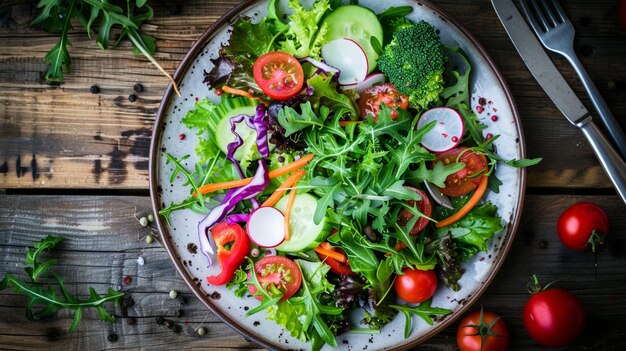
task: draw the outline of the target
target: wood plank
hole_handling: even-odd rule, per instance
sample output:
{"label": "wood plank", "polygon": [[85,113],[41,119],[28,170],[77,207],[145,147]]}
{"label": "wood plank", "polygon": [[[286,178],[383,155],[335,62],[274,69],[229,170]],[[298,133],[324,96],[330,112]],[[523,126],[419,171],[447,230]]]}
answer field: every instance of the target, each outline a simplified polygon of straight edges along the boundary
{"label": "wood plank", "polygon": [[[66,240],[51,254],[61,262],[55,269],[66,282],[69,289],[84,297],[89,285],[101,292],[111,287],[124,289],[136,302],[128,310],[128,315],[136,318],[134,326],[122,317],[112,324],[99,321],[92,312],[86,313],[78,333],[66,334],[72,315],[66,311],[40,322],[29,322],[24,317],[25,298],[9,291],[0,292],[0,339],[5,347],[12,349],[44,348],[58,350],[147,348],[157,350],[171,349],[173,345],[187,349],[209,348],[219,350],[259,349],[232,331],[201,305],[176,273],[165,252],[158,244],[146,245],[142,238],[146,233],[134,217],[134,211],[143,216],[150,211],[149,198],[143,197],[99,196],[16,196],[2,195],[0,199],[0,237],[7,238],[0,245],[0,271],[21,275],[21,265],[25,249],[35,240],[49,234],[62,235]],[[543,282],[560,279],[557,285],[575,293],[585,304],[588,314],[588,327],[574,349],[604,349],[619,350],[625,348],[626,302],[626,240],[618,234],[626,231],[625,205],[615,196],[549,196],[529,195],[526,199],[522,221],[513,246],[499,274],[476,305],[496,311],[504,316],[512,335],[512,350],[542,350],[527,337],[521,322],[521,312],[528,297],[525,286],[529,276],[536,272]],[[573,252],[561,246],[555,231],[556,219],[566,207],[577,201],[589,201],[601,204],[610,218],[610,235],[597,254],[597,268],[594,268],[594,255],[590,252]],[[425,350],[455,350],[455,323],[422,346]],[[181,326],[182,332],[177,334],[155,323],[156,316],[164,316]],[[168,294],[171,289],[178,290],[187,303],[170,299]],[[193,330],[201,325],[208,329],[208,335],[200,338]],[[115,343],[107,341],[107,337],[112,331],[120,337]],[[120,282],[124,274],[134,278],[128,286]],[[137,257],[145,258],[145,265],[137,265]],[[173,317],[177,309],[183,309],[182,317]],[[115,315],[122,316],[122,309],[114,308]]]}
{"label": "wood plank", "polygon": [[[101,52],[93,41],[77,30],[71,34],[73,69],[62,86],[52,86],[42,82],[42,75],[46,68],[41,59],[57,37],[28,25],[36,11],[30,5],[21,3],[12,6],[5,25],[0,28],[0,159],[0,188],[98,188],[147,189],[147,163],[149,139],[156,111],[167,82],[144,58],[131,55],[127,43],[116,49]],[[529,157],[545,157],[542,164],[529,170],[529,186],[576,188],[593,187],[609,189],[610,184],[580,132],[563,119],[534,81],[513,49],[488,1],[467,0],[458,2],[434,1],[464,24],[481,41],[502,71],[512,90],[520,111],[527,141]],[[625,129],[626,89],[607,89],[608,81],[625,81],[626,69],[622,63],[626,48],[622,43],[624,34],[618,25],[615,2],[598,2],[590,10],[583,0],[564,4],[577,29],[576,47],[589,54],[581,59]],[[196,1],[183,4],[174,15],[161,3],[155,4],[155,18],[144,26],[146,32],[155,36],[159,47],[156,57],[167,70],[173,71],[196,38],[221,15],[238,3],[234,0],[205,2]],[[555,57],[556,63],[578,94],[590,106],[579,82],[564,60]],[[135,102],[127,101],[136,82],[145,86]],[[96,83],[102,91],[98,94],[90,94],[89,87]],[[565,153],[561,150],[576,150]]]}

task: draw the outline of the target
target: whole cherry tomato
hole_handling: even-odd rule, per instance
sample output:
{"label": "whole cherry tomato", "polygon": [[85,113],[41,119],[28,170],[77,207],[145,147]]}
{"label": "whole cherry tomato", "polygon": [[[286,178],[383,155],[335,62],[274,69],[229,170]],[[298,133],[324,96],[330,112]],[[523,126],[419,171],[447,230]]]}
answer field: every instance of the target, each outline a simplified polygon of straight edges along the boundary
{"label": "whole cherry tomato", "polygon": [[[530,336],[538,343],[547,347],[560,347],[570,345],[580,334],[584,328],[586,317],[585,309],[579,299],[571,293],[565,290],[558,288],[544,288],[533,294],[526,304],[523,311],[523,323]],[[534,275],[535,282],[538,286],[537,278]]]}
{"label": "whole cherry tomato", "polygon": [[563,212],[558,219],[557,230],[559,238],[564,245],[571,249],[581,251],[587,249],[590,245],[595,252],[595,245],[603,242],[604,237],[608,232],[608,218],[604,210],[594,203],[586,202],[580,202],[574,204]]}
{"label": "whole cherry tomato", "polygon": [[481,310],[472,312],[466,315],[461,321],[457,330],[457,345],[461,351],[507,351],[510,340],[508,329],[503,319],[496,313],[489,311],[483,311],[481,307]]}
{"label": "whole cherry tomato", "polygon": [[409,303],[419,303],[430,299],[434,294],[437,288],[438,282],[438,278],[433,270],[429,270],[425,271],[417,269],[411,269],[405,268],[403,271],[404,275],[398,275],[394,283],[394,287],[396,292],[400,298]]}

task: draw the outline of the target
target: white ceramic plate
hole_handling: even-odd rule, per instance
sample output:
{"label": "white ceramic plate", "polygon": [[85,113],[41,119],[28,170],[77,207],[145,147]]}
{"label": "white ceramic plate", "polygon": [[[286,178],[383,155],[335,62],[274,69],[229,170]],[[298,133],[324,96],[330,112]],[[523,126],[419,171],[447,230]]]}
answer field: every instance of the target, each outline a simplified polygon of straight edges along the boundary
{"label": "white ceramic plate", "polygon": [[[194,150],[197,140],[194,132],[186,129],[180,122],[187,111],[193,109],[196,99],[207,96],[216,103],[220,98],[211,93],[203,82],[203,72],[211,69],[212,65],[209,59],[217,57],[219,47],[229,39],[228,24],[241,14],[257,19],[265,15],[268,1],[245,1],[227,14],[211,27],[192,48],[181,64],[175,75],[180,87],[182,98],[175,95],[171,86],[167,89],[160,107],[155,125],[151,147],[150,184],[153,206],[156,212],[171,203],[184,200],[189,193],[181,178],[170,185],[169,179],[174,167],[165,164],[163,150],[178,157],[188,154],[192,155],[185,163],[191,169],[196,160]],[[496,274],[510,247],[520,218],[525,184],[525,171],[500,165],[497,169],[497,176],[504,183],[498,194],[489,191],[487,198],[496,205],[503,220],[504,230],[495,236],[487,252],[481,252],[465,265],[465,273],[460,282],[462,289],[456,293],[441,286],[433,298],[433,306],[451,309],[453,313],[430,326],[416,317],[413,321],[413,330],[408,340],[403,337],[404,317],[401,313],[377,335],[345,334],[338,337],[338,347],[354,350],[403,349],[413,346],[436,334],[460,316],[483,292]],[[415,9],[408,17],[414,20],[426,20],[439,30],[443,43],[454,46],[458,44],[469,56],[473,70],[471,78],[472,106],[482,122],[488,125],[486,132],[502,135],[495,143],[499,154],[507,159],[524,157],[524,143],[516,109],[504,80],[480,44],[456,21],[431,4],[405,0],[360,0],[361,4],[379,13],[391,6],[410,5]],[[232,292],[222,287],[208,286],[205,276],[216,273],[216,267],[207,268],[207,259],[198,251],[192,250],[198,243],[196,227],[202,216],[189,211],[176,211],[171,216],[171,227],[161,217],[157,220],[163,243],[180,273],[197,296],[216,314],[237,331],[265,347],[273,349],[308,349],[309,345],[292,338],[272,321],[267,321],[263,312],[247,318],[242,315],[258,304],[253,298],[243,299],[235,297]],[[280,0],[280,5],[286,11],[286,0]],[[185,134],[184,140],[180,140],[179,134]],[[497,115],[497,121],[492,120],[492,115]]]}

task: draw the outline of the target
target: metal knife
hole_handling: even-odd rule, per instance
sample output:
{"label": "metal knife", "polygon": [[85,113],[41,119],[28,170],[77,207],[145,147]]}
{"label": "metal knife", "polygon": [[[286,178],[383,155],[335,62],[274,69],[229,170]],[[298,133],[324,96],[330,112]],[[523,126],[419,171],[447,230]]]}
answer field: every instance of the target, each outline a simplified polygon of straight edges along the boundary
{"label": "metal knife", "polygon": [[590,114],[554,65],[517,8],[512,0],[491,0],[494,8],[508,35],[512,41],[516,49],[534,77],[560,111],[572,124],[581,129],[591,145],[596,155],[623,201],[626,203],[626,164],[594,123]]}

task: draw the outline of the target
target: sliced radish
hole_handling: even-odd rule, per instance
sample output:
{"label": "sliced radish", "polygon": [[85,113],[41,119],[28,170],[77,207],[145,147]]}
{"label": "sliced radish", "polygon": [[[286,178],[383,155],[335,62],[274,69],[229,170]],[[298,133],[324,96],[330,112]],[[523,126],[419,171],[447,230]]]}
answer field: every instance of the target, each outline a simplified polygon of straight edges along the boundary
{"label": "sliced radish", "polygon": [[425,185],[426,188],[433,199],[437,203],[442,206],[450,209],[454,209],[454,208],[450,200],[445,194],[441,193],[437,187],[427,181],[424,181]]}
{"label": "sliced radish", "polygon": [[424,112],[417,123],[417,129],[421,128],[434,121],[436,122],[435,126],[424,136],[421,142],[422,146],[435,153],[444,152],[457,146],[460,142],[464,133],[464,124],[461,115],[454,109],[446,107],[437,107]]}
{"label": "sliced radish", "polygon": [[266,248],[272,248],[281,244],[285,239],[285,227],[284,223],[285,219],[283,213],[274,207],[264,206],[253,211],[251,214],[246,227],[249,238],[258,246]]}
{"label": "sliced radish", "polygon": [[383,73],[377,72],[379,73],[374,73],[368,76],[361,82],[356,85],[356,91],[360,94],[367,89],[375,85],[381,84],[385,82],[385,77]]}
{"label": "sliced radish", "polygon": [[340,85],[345,85],[356,84],[363,81],[366,77],[368,72],[368,60],[364,51],[358,43],[350,39],[345,38],[331,41],[323,46],[321,50],[321,55],[327,64],[340,70],[339,81]]}

